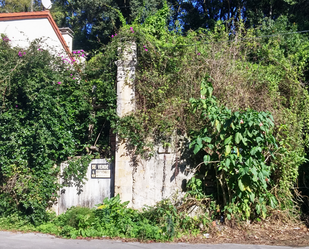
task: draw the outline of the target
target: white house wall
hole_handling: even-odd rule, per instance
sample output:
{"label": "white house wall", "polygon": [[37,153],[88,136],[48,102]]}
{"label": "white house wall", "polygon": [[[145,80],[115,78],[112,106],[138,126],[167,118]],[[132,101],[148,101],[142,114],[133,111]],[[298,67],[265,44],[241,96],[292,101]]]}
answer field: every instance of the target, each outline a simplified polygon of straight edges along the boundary
{"label": "white house wall", "polygon": [[29,47],[31,42],[37,39],[42,39],[42,43],[41,48],[45,49],[49,49],[52,53],[57,54],[64,54],[65,52],[63,47],[49,21],[47,18],[43,18],[39,19],[28,19],[20,20],[0,21],[0,33],[4,34],[11,40],[10,44],[14,47],[18,47],[25,48]]}

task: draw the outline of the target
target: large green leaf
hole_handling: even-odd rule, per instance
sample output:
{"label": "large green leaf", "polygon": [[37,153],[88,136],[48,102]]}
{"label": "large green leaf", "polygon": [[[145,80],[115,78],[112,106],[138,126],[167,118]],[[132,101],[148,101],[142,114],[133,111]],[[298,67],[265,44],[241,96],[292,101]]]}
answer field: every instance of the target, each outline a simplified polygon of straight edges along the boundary
{"label": "large green leaf", "polygon": [[253,192],[250,192],[249,195],[250,200],[253,204],[254,203],[255,195]]}
{"label": "large green leaf", "polygon": [[229,155],[231,151],[231,147],[232,146],[228,145],[226,146],[225,147],[225,156]]}
{"label": "large green leaf", "polygon": [[225,165],[228,169],[230,164],[230,159],[228,157],[225,161]]}
{"label": "large green leaf", "polygon": [[204,163],[207,164],[210,160],[210,156],[209,155],[205,155],[203,159]]}
{"label": "large green leaf", "polygon": [[250,152],[251,155],[255,155],[257,152],[261,152],[262,150],[262,148],[260,147],[253,147]]}
{"label": "large green leaf", "polygon": [[195,153],[193,154],[196,154],[202,149],[203,145],[201,144],[202,145],[197,144],[196,145],[193,152]]}
{"label": "large green leaf", "polygon": [[197,145],[202,146],[202,139],[199,135],[196,140]]}
{"label": "large green leaf", "polygon": [[221,123],[217,120],[216,119],[215,125],[218,132],[220,132],[221,128]]}
{"label": "large green leaf", "polygon": [[243,184],[241,179],[238,180],[238,185],[240,190],[243,191],[245,190],[245,188]]}
{"label": "large green leaf", "polygon": [[273,208],[275,208],[277,204],[277,202],[274,196],[272,196],[269,198],[270,202],[270,206]]}
{"label": "large green leaf", "polygon": [[210,143],[211,142],[211,138],[209,137],[204,137],[201,139],[207,143]]}
{"label": "large green leaf", "polygon": [[230,144],[232,140],[232,136],[229,136],[229,137],[225,139],[224,144],[225,145]]}
{"label": "large green leaf", "polygon": [[242,140],[242,136],[241,133],[237,132],[235,135],[235,140],[236,144],[240,144],[238,143]]}

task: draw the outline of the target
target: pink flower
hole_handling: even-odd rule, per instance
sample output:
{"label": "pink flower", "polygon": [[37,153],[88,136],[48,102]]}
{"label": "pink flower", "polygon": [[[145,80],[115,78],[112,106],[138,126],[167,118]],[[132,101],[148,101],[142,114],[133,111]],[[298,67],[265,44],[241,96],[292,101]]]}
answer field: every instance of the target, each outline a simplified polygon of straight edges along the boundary
{"label": "pink flower", "polygon": [[76,54],[76,51],[73,51],[73,54]]}
{"label": "pink flower", "polygon": [[146,48],[145,44],[144,47],[145,48]]}
{"label": "pink flower", "polygon": [[75,78],[72,79],[75,80]]}
{"label": "pink flower", "polygon": [[264,125],[263,124],[262,121],[259,125],[260,127]]}
{"label": "pink flower", "polygon": [[145,49],[145,51],[148,51],[148,49]]}
{"label": "pink flower", "polygon": [[243,124],[245,122],[242,120],[241,119],[240,124]]}
{"label": "pink flower", "polygon": [[72,74],[69,75],[72,76]]}
{"label": "pink flower", "polygon": [[19,105],[16,105],[16,109],[18,106]]}
{"label": "pink flower", "polygon": [[62,82],[58,82],[59,86],[61,83]]}
{"label": "pink flower", "polygon": [[199,55],[201,55],[201,53],[196,54]]}
{"label": "pink flower", "polygon": [[110,36],[113,38],[114,36],[115,35]]}
{"label": "pink flower", "polygon": [[117,36],[117,33],[114,35]]}

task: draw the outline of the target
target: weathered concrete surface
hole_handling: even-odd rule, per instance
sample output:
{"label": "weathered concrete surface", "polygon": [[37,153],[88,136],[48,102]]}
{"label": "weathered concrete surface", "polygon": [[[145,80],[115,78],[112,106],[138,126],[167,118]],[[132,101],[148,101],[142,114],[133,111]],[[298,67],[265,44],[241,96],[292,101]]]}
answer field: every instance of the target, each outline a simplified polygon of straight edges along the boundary
{"label": "weathered concrete surface", "polygon": [[[100,203],[102,203],[103,199],[107,197],[109,198],[113,196],[113,165],[111,165],[112,169],[111,170],[111,179],[91,179],[91,164],[102,163],[107,163],[106,159],[95,159],[91,161],[88,167],[86,178],[88,179],[82,187],[82,191],[79,195],[77,189],[75,186],[62,188],[60,192],[60,196],[58,199],[58,204],[53,207],[53,209],[57,215],[62,213],[66,211],[69,207],[76,206],[89,207],[91,208]],[[62,163],[61,168],[61,172],[66,165]]]}
{"label": "weathered concrete surface", "polygon": [[132,189],[133,193],[132,198],[132,207],[139,209],[146,205],[153,205],[160,200],[168,198],[177,198],[182,195],[182,189],[186,186],[186,181],[192,177],[192,173],[188,172],[186,167],[188,163],[184,160],[180,160],[180,155],[176,152],[166,153],[158,148],[153,158],[149,160],[136,160],[136,165],[133,165],[132,178]]}
{"label": "weathered concrete surface", "polygon": [[[122,201],[130,201],[129,206],[139,209],[146,205],[153,205],[165,198],[169,198],[176,193],[180,193],[185,185],[185,181],[193,176],[191,173],[185,170],[187,165],[185,160],[180,160],[181,154],[176,148],[167,150],[167,151],[158,145],[155,150],[155,155],[149,160],[145,160],[135,156],[133,151],[128,148],[126,141],[120,140],[118,136],[116,141],[115,164],[115,194],[119,194]],[[129,44],[119,49],[120,59],[116,62],[117,68],[117,113],[119,117],[123,117],[131,113],[135,110],[135,90],[134,86],[135,70],[135,66],[137,62],[136,43],[127,43]]]}
{"label": "weathered concrete surface", "polygon": [[[134,87],[135,67],[137,63],[137,59],[136,43],[129,43],[123,48],[119,48],[119,53],[120,59],[116,62],[117,68],[117,114],[119,117],[123,117],[128,114],[135,110],[135,94]],[[117,136],[116,139],[115,166],[115,195],[119,194],[122,201],[132,201],[132,168],[130,162],[130,156],[126,149],[126,143]]]}
{"label": "weathered concrete surface", "polygon": [[[175,243],[154,243],[146,244],[134,242],[135,243],[125,243],[120,241],[106,240],[90,240],[88,241],[84,240],[60,239],[50,235],[29,233],[28,234],[5,232],[7,231],[0,231],[0,249],[83,249],[87,248],[92,249],[100,249],[104,248],[113,249],[132,249],[136,248],[145,249],[174,249],[178,248],[193,249],[237,249],[285,249],[296,248],[294,247],[273,246],[259,245],[249,245],[227,244],[219,244],[215,245],[209,244],[197,244]],[[309,249],[309,247],[301,247],[305,249]]]}

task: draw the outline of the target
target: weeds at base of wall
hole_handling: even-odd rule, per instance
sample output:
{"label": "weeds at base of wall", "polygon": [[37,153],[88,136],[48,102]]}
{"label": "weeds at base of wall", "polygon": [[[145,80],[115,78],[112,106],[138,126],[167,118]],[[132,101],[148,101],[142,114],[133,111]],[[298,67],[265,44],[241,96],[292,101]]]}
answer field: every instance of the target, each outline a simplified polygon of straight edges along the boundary
{"label": "weeds at base of wall", "polygon": [[[48,212],[49,218],[48,222],[38,225],[34,225],[24,218],[16,213],[9,216],[0,218],[0,229],[9,230],[15,230],[25,232],[38,232],[55,235],[65,238],[114,238],[131,239],[141,241],[170,241],[197,238],[209,234],[212,236],[217,236],[221,229],[236,228],[242,229],[245,224],[239,220],[235,219],[225,222],[216,216],[216,206],[212,204],[206,212],[199,214],[190,215],[183,209],[184,205],[178,206],[173,205],[170,200],[164,200],[151,207],[145,207],[141,212],[127,207],[128,202],[121,203],[119,195],[110,199],[104,199],[103,203],[92,209],[83,207],[73,207],[68,209],[66,213],[57,216],[52,212]],[[282,220],[284,217],[275,216]],[[261,222],[260,219],[255,222]]]}
{"label": "weeds at base of wall", "polygon": [[156,241],[170,241],[175,238],[179,238],[184,235],[189,236],[196,236],[202,232],[206,232],[211,223],[210,218],[206,215],[199,215],[191,217],[182,212],[178,212],[176,207],[168,200],[164,200],[153,207],[145,207],[142,212],[127,207],[128,202],[121,203],[119,196],[109,199],[105,199],[102,204],[97,205],[97,208],[73,207],[67,210],[67,212],[56,217],[54,213],[49,213],[49,221],[45,223],[35,226],[21,216],[16,213],[9,216],[0,218],[0,229],[15,230],[27,232],[39,232],[57,235],[66,238],[76,238],[85,237],[92,238],[105,237],[134,238],[143,241],[149,240]]}

